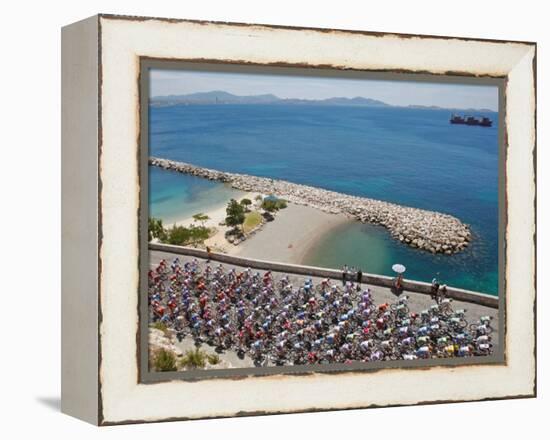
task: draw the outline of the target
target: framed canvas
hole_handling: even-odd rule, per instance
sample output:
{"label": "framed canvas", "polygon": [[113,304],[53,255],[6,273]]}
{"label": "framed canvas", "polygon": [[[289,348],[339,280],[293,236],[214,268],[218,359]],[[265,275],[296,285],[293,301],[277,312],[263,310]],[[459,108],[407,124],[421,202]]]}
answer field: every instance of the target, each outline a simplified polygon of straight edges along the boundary
{"label": "framed canvas", "polygon": [[536,48],[534,43],[102,15],[63,27],[62,38],[62,259],[62,411],[98,425],[528,397],[536,396],[535,274]]}

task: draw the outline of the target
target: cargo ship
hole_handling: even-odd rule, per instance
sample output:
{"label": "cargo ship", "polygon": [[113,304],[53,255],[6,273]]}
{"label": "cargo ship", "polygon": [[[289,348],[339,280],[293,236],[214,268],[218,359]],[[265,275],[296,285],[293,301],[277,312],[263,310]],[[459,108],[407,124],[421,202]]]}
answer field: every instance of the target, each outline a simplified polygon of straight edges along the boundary
{"label": "cargo ship", "polygon": [[488,127],[492,127],[492,121],[489,117],[485,117],[463,116],[452,114],[450,120],[450,124],[458,124],[478,126]]}

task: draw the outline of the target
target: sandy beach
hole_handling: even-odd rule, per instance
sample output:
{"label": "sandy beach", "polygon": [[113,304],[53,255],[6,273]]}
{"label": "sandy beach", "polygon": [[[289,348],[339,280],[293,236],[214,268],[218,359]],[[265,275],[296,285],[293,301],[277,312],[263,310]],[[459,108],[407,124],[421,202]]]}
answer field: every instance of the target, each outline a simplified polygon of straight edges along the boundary
{"label": "sandy beach", "polygon": [[[227,202],[203,213],[210,218],[203,224],[207,227],[212,228],[216,231],[214,235],[205,241],[205,245],[211,247],[213,250],[230,254],[235,254],[237,251],[237,247],[229,243],[225,238],[225,233],[228,228],[219,224],[224,222],[226,217]],[[188,217],[177,221],[174,223],[179,226],[189,226],[192,224],[202,225],[203,223],[195,221],[192,217]],[[247,198],[254,202],[255,198],[259,193],[249,192],[236,199],[238,201]]]}
{"label": "sandy beach", "polygon": [[[210,218],[204,224],[208,227],[216,229],[216,233],[205,241],[205,245],[216,251],[234,255],[259,259],[301,264],[309,249],[324,235],[334,228],[346,222],[353,221],[342,214],[331,214],[312,207],[288,203],[288,207],[277,212],[273,221],[264,223],[260,230],[236,246],[228,242],[224,236],[228,228],[219,224],[224,222],[226,215],[226,203],[204,213]],[[180,226],[188,226],[192,224],[203,224],[200,222],[196,222],[191,216],[174,222]],[[243,195],[239,200],[246,198],[254,201],[258,193],[249,192]]]}
{"label": "sandy beach", "polygon": [[[208,215],[209,219],[205,222],[205,226],[210,227],[218,227],[220,222],[224,222],[226,215],[226,210],[227,204],[229,201],[228,199],[227,201],[214,208],[202,213]],[[184,218],[176,221],[175,224],[179,226],[188,226],[192,224],[192,223],[201,224],[200,222],[196,222],[191,215],[191,217]],[[249,192],[236,199],[238,201],[247,198],[253,201],[258,194],[259,193]],[[170,226],[173,224],[169,224],[166,226]]]}
{"label": "sandy beach", "polygon": [[234,246],[234,254],[241,256],[265,260],[269,260],[300,264],[310,248],[325,234],[343,223],[351,221],[345,215],[326,213],[314,208],[289,203],[287,208],[278,212],[274,221],[265,224],[261,231],[249,238],[238,246]]}

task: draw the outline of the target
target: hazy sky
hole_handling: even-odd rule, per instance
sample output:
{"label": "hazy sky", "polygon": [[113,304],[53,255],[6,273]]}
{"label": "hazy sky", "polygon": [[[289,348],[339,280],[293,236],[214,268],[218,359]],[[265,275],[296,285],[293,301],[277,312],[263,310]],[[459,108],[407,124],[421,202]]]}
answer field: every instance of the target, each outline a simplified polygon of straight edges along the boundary
{"label": "hazy sky", "polygon": [[152,69],[150,76],[150,96],[176,95],[220,90],[239,95],[273,94],[281,98],[294,98],[321,99],[333,97],[354,97],[358,96],[380,100],[393,105],[433,105],[450,108],[485,108],[498,111],[498,88],[494,86],[486,86],[396,81],[381,81],[377,80],[278,75],[231,73]]}

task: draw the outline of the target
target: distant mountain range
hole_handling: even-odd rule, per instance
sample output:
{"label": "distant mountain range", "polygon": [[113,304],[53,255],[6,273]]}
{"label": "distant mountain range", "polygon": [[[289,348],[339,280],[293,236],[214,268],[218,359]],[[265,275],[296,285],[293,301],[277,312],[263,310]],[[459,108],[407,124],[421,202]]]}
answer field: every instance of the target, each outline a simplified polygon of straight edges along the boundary
{"label": "distant mountain range", "polygon": [[[268,94],[244,96],[239,96],[223,91],[209,91],[182,95],[176,95],[158,96],[150,98],[150,105],[156,107],[183,105],[240,104],[307,105],[353,106],[372,107],[396,107],[382,101],[361,97],[348,98],[344,97],[338,97],[316,100],[310,99],[280,98],[272,94]],[[434,106],[410,105],[405,107],[424,109],[444,109],[446,108]],[[448,109],[446,110],[488,112],[492,112],[492,110],[486,109]]]}
{"label": "distant mountain range", "polygon": [[178,95],[158,96],[150,99],[151,106],[163,106],[207,104],[274,104],[309,105],[313,104],[318,105],[335,105],[381,107],[388,107],[389,104],[373,99],[358,97],[353,98],[337,97],[319,100],[301,99],[283,99],[271,94],[244,96],[239,96],[223,91],[213,91],[209,92],[203,92],[184,95]]}

